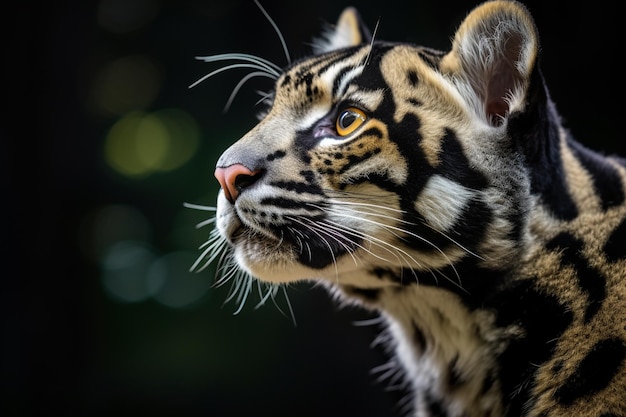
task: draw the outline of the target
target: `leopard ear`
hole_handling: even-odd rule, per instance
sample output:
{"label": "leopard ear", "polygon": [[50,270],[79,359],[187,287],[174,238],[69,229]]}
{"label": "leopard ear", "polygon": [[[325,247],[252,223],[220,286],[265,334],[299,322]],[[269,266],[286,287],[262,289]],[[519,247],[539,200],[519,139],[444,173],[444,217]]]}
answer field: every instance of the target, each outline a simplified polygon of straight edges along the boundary
{"label": "leopard ear", "polygon": [[371,33],[362,20],[357,10],[353,7],[347,7],[341,14],[336,25],[330,26],[322,33],[321,37],[314,40],[313,48],[314,54],[320,54],[347,47],[360,45],[371,41]]}
{"label": "leopard ear", "polygon": [[496,0],[484,3],[469,13],[456,32],[451,51],[443,59],[441,63],[442,71],[450,74],[470,88],[459,88],[461,94],[472,103],[479,115],[492,125],[500,125],[510,112],[524,106],[526,92],[535,63],[538,50],[538,38],[536,26],[528,10],[518,2],[506,0]]}

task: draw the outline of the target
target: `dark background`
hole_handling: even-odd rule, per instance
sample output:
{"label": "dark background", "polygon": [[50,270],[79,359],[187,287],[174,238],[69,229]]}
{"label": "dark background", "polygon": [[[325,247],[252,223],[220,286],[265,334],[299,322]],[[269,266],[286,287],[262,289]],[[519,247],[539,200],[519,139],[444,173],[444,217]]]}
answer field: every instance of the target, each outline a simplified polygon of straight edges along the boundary
{"label": "dark background", "polygon": [[[212,289],[213,269],[195,275],[187,272],[209,230],[193,227],[211,214],[182,207],[184,202],[213,205],[218,188],[212,174],[218,154],[255,124],[256,89],[270,89],[269,80],[248,83],[227,114],[221,112],[230,92],[245,71],[223,73],[189,90],[189,85],[218,66],[194,60],[194,56],[246,51],[285,65],[277,35],[252,1],[75,0],[4,5],[2,29],[3,107],[0,128],[0,169],[2,236],[0,414],[4,416],[66,415],[139,416],[388,416],[401,415],[405,409],[395,404],[403,393],[389,389],[370,370],[387,362],[381,344],[371,346],[380,330],[375,326],[354,326],[353,321],[370,318],[369,313],[340,308],[320,289],[298,284],[288,290],[297,324],[292,323],[284,297],[255,310],[259,298],[254,294],[239,314],[236,300],[228,302],[229,286]],[[536,1],[526,3],[536,18],[542,40],[542,68],[566,124],[580,141],[598,150],[626,154],[622,125],[623,67],[618,63],[624,39],[616,11],[583,3],[575,7]],[[379,39],[415,42],[446,50],[455,29],[473,3],[424,1],[411,3],[389,0],[354,2],[371,28],[380,17]],[[303,56],[324,22],[333,22],[346,3],[319,0],[314,2],[264,1],[264,5],[282,31],[294,59]],[[132,151],[131,145],[164,151],[161,155]],[[150,160],[127,160],[136,153]],[[127,132],[149,132],[138,139]]]}

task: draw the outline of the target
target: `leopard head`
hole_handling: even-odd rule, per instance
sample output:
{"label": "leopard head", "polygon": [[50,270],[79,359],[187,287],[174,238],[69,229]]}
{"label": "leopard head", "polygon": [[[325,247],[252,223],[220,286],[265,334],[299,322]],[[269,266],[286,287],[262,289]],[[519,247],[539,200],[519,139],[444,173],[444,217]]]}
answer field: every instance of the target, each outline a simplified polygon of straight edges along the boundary
{"label": "leopard head", "polygon": [[218,197],[216,223],[220,239],[237,266],[267,283],[314,279],[368,288],[397,284],[380,272],[389,269],[404,270],[403,279],[413,280],[438,274],[448,277],[462,263],[480,264],[484,268],[503,269],[524,251],[529,182],[518,143],[510,136],[510,119],[528,111],[535,70],[538,41],[535,26],[522,5],[508,1],[490,1],[473,10],[458,28],[449,53],[405,43],[374,40],[353,8],[345,9],[333,31],[328,32],[315,48],[316,54],[289,65],[277,78],[269,110],[257,125],[219,157],[215,174],[222,187]]}

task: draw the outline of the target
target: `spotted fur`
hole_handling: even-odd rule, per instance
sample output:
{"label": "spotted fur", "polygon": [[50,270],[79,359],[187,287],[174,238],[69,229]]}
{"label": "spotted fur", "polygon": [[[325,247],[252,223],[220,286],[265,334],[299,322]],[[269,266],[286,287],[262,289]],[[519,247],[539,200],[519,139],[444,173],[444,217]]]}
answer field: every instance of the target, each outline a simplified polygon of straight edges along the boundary
{"label": "spotted fur", "polygon": [[[335,28],[317,41],[315,54],[292,64],[278,74],[269,110],[258,125],[221,155],[215,173],[223,188],[218,197],[216,227],[205,254],[210,262],[221,256],[223,280],[250,276],[270,284],[312,279],[324,283],[337,298],[380,312],[393,338],[393,348],[413,393],[413,416],[479,417],[512,416],[543,417],[626,417],[626,160],[598,154],[580,145],[561,124],[537,64],[539,44],[535,25],[526,7],[514,1],[486,1],[469,13],[457,31],[449,53],[409,44],[373,40],[354,9],[346,9]],[[339,119],[358,127],[343,136]]]}

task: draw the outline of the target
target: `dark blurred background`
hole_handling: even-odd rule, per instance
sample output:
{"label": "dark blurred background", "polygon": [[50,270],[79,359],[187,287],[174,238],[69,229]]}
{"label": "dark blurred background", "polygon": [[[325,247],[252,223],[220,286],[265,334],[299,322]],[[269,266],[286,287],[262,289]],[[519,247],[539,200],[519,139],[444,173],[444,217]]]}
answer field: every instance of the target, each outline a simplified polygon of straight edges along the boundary
{"label": "dark blurred background", "polygon": [[[353,322],[372,318],[367,312],[339,308],[321,289],[299,284],[288,290],[297,325],[292,322],[284,297],[255,310],[259,297],[253,295],[239,313],[237,301],[227,302],[229,287],[213,288],[213,269],[197,274],[187,272],[210,228],[194,229],[211,214],[182,207],[184,202],[213,205],[218,188],[212,174],[218,154],[255,124],[256,91],[272,87],[264,78],[248,83],[226,114],[222,111],[231,91],[245,71],[225,72],[189,90],[189,85],[218,66],[197,61],[193,57],[228,52],[257,54],[281,65],[286,63],[277,35],[252,0],[209,1],[193,0],[72,0],[63,2],[8,2],[3,7],[2,39],[3,103],[0,144],[1,217],[5,223],[2,244],[0,414],[4,416],[35,416],[59,412],[67,416],[346,416],[397,416],[406,410],[396,404],[403,392],[387,389],[389,382],[378,382],[372,369],[387,362],[381,343],[371,346],[380,330],[375,326],[355,326]],[[623,68],[618,61],[624,37],[615,12],[605,5],[551,6],[549,2],[528,1],[542,36],[542,64],[549,87],[565,121],[580,141],[602,151],[626,154],[622,124]],[[462,1],[353,1],[371,28],[380,17],[379,39],[415,42],[446,50],[456,27],[474,3]],[[281,29],[294,59],[303,56],[324,22],[333,22],[347,2],[319,0],[313,2],[263,1],[265,7]]]}

